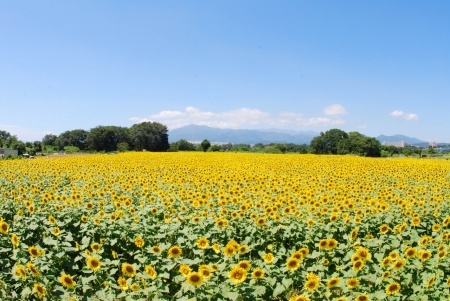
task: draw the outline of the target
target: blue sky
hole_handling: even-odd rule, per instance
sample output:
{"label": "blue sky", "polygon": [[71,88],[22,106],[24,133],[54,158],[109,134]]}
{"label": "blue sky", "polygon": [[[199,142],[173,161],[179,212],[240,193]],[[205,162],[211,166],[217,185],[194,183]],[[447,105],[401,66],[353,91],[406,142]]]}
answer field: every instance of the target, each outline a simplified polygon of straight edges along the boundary
{"label": "blue sky", "polygon": [[0,130],[6,130],[25,141],[41,140],[46,133],[59,134],[67,130],[92,128],[99,125],[130,126],[135,123],[146,120],[161,122],[171,129],[192,123],[228,128],[265,129],[272,128],[323,131],[333,128],[360,132],[369,136],[402,134],[429,141],[450,142],[450,1],[130,1],[6,1],[0,1]]}

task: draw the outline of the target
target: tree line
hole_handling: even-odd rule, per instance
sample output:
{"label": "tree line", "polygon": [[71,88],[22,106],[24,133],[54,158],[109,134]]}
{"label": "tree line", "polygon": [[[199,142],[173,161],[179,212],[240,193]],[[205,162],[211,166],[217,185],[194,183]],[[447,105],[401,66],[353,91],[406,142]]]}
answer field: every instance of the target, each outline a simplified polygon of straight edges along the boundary
{"label": "tree line", "polygon": [[45,135],[42,141],[22,142],[14,135],[0,129],[0,148],[18,149],[20,155],[26,153],[33,155],[37,153],[45,153],[63,151],[67,153],[76,152],[118,152],[134,150],[139,151],[145,150],[150,151],[210,151],[214,152],[223,151],[271,153],[288,153],[339,154],[343,155],[348,154],[371,157],[390,156],[398,154],[408,155],[420,155],[422,148],[411,146],[400,148],[381,145],[376,138],[366,136],[357,132],[346,132],[339,129],[331,129],[313,138],[310,144],[278,143],[271,143],[267,144],[259,143],[254,145],[246,144],[212,144],[206,139],[199,144],[195,144],[183,139],[169,144],[168,139],[168,130],[165,125],[155,122],[145,122],[136,124],[129,128],[116,126],[98,126],[87,131],[79,129],[65,131],[59,135],[49,134]]}
{"label": "tree line", "polygon": [[133,150],[140,151],[144,150],[151,151],[165,151],[169,149],[168,134],[168,130],[166,126],[156,122],[142,122],[144,123],[135,124],[129,128],[117,126],[98,126],[87,131],[82,129],[69,130],[64,132],[59,135],[49,134],[45,135],[42,141],[26,142],[21,142],[18,138],[5,131],[0,131],[0,147],[5,148],[17,149],[20,154],[28,153],[32,155],[43,152],[61,151],[72,152],[86,151],[95,152],[108,152]]}

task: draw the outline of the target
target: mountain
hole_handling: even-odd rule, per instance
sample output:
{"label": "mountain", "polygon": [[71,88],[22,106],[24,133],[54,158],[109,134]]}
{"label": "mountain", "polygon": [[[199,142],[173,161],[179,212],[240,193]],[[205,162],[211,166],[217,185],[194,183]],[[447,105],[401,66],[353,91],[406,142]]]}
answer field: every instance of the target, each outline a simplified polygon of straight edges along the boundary
{"label": "mountain", "polygon": [[406,136],[397,134],[397,135],[390,136],[382,135],[378,136],[376,139],[382,143],[385,142],[399,142],[403,141],[408,144],[413,145],[425,144],[428,145],[428,143],[427,141],[419,140],[419,139]]}
{"label": "mountain", "polygon": [[310,132],[312,131],[304,132],[273,130],[255,130],[233,129],[223,129],[197,125],[189,125],[172,130],[168,132],[169,136],[169,142],[175,142],[181,139],[184,139],[190,141],[200,141],[207,139],[211,142],[215,142],[239,144],[252,144],[261,143],[265,144],[272,143],[284,143],[309,144],[313,138],[320,133]]}

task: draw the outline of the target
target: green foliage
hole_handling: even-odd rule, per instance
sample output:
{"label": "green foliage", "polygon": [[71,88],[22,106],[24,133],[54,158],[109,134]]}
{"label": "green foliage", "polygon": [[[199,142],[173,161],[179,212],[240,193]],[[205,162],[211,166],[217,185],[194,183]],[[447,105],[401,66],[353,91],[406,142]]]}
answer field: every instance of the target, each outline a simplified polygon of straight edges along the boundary
{"label": "green foliage", "polygon": [[166,151],[169,149],[168,136],[168,130],[166,126],[156,122],[143,122],[138,124],[133,125],[130,129],[130,138],[132,146],[136,150],[159,151]]}
{"label": "green foliage", "polygon": [[86,149],[86,140],[88,133],[87,131],[81,129],[77,129],[75,130],[65,131],[59,135],[55,143],[59,146],[62,147],[69,146],[74,146],[78,147],[81,151]]}
{"label": "green foliage", "polygon": [[122,142],[118,143],[117,147],[117,151],[120,152],[125,152],[130,150],[130,147],[128,143],[126,142]]}
{"label": "green foliage", "polygon": [[74,146],[65,146],[64,149],[65,153],[70,154],[72,154],[80,152],[80,149],[78,147]]}
{"label": "green foliage", "polygon": [[90,130],[86,138],[86,143],[89,150],[96,151],[104,151],[109,152],[117,150],[117,145],[122,142],[129,142],[129,129],[124,127],[110,126],[99,126]]}
{"label": "green foliage", "polygon": [[172,144],[174,145],[170,147],[172,148],[181,151],[192,151],[196,150],[196,148],[194,144],[187,141],[187,140],[182,139],[178,141]]}
{"label": "green foliage", "polygon": [[312,153],[319,154],[353,154],[361,156],[374,157],[381,157],[381,145],[379,141],[374,138],[368,137],[356,132],[345,133],[344,131],[337,129],[332,129],[314,138],[311,142],[310,146]]}
{"label": "green foliage", "polygon": [[211,147],[211,143],[206,139],[204,139],[201,143],[200,145],[203,151],[205,152]]}
{"label": "green foliage", "polygon": [[57,146],[57,142],[58,136],[51,134],[46,134],[42,140],[42,144],[46,146]]}

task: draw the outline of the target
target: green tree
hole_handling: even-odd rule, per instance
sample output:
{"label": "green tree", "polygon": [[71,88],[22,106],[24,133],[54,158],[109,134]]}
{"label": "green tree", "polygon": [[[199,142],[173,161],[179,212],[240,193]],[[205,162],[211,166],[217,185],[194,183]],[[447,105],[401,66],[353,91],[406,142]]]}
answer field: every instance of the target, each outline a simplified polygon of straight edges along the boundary
{"label": "green tree", "polygon": [[130,147],[128,143],[126,142],[121,142],[117,144],[117,151],[120,152],[125,152],[130,150]]}
{"label": "green tree", "polygon": [[180,151],[194,151],[196,148],[194,144],[187,141],[188,140],[180,139],[179,141],[175,142],[176,146],[176,149]]}
{"label": "green tree", "polygon": [[6,131],[0,130],[0,147],[3,147],[5,144],[7,140],[8,139],[12,136],[11,135],[10,133]]}
{"label": "green tree", "polygon": [[338,154],[338,146],[339,142],[348,138],[348,134],[340,129],[332,129],[325,132],[325,133],[321,132],[319,136],[315,137],[311,142],[310,146],[313,153],[318,154]]}
{"label": "green tree", "polygon": [[45,146],[57,146],[57,144],[56,142],[58,138],[58,136],[52,134],[48,134],[44,136],[42,140],[42,144]]}
{"label": "green tree", "polygon": [[59,135],[56,141],[56,144],[61,147],[70,146],[75,146],[79,148],[81,150],[85,150],[86,148],[86,140],[88,133],[87,131],[80,129],[76,129],[74,130],[65,131]]}
{"label": "green tree", "polygon": [[142,150],[144,149],[150,151],[166,151],[169,149],[168,136],[168,130],[166,126],[156,122],[143,122],[138,124],[133,125],[130,129],[130,137],[131,143],[135,150]]}
{"label": "green tree", "polygon": [[86,144],[89,149],[95,151],[105,151],[107,152],[116,151],[119,143],[124,142],[130,142],[129,129],[124,127],[110,126],[98,126],[90,130],[86,138]]}
{"label": "green tree", "polygon": [[211,147],[211,143],[206,139],[204,139],[201,143],[200,145],[203,151],[205,152]]}

